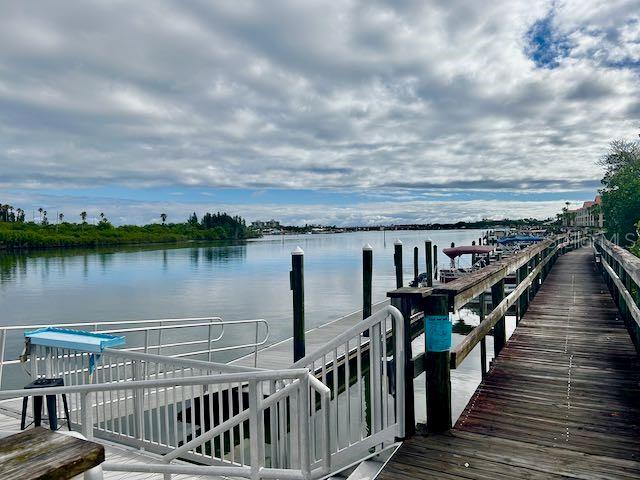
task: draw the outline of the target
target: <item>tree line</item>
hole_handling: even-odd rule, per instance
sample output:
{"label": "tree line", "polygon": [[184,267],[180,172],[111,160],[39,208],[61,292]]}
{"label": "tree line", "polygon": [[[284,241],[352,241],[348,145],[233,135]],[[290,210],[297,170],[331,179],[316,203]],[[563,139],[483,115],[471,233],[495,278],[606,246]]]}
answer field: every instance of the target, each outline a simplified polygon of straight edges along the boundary
{"label": "tree line", "polygon": [[248,227],[242,217],[229,215],[223,212],[210,213],[206,212],[199,221],[195,212],[191,214],[185,222],[175,223],[167,223],[168,216],[165,212],[160,214],[161,224],[155,223],[140,226],[132,225],[113,226],[104,213],[100,212],[98,216],[99,221],[94,224],[87,222],[88,214],[84,210],[78,215],[80,222],[69,222],[63,213],[57,213],[57,223],[53,224],[48,220],[48,212],[43,208],[38,209],[38,218],[31,221],[25,221],[24,210],[0,202],[0,248],[36,248],[78,246],[89,246],[125,244],[162,243],[208,240],[239,240],[259,236],[257,232]]}

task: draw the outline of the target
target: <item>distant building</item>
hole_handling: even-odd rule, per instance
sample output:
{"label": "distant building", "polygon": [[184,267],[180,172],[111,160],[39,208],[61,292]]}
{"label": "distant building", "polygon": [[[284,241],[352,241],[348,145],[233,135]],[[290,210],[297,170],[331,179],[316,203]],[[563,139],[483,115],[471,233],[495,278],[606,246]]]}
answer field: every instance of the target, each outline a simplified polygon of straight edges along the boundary
{"label": "distant building", "polygon": [[251,223],[251,227],[258,230],[273,229],[279,229],[280,227],[280,222],[273,219],[266,221],[255,221]]}
{"label": "distant building", "polygon": [[602,228],[604,225],[604,217],[601,205],[602,203],[600,195],[597,195],[593,201],[585,201],[582,207],[573,210],[569,210],[564,214],[563,225],[567,226],[590,227]]}

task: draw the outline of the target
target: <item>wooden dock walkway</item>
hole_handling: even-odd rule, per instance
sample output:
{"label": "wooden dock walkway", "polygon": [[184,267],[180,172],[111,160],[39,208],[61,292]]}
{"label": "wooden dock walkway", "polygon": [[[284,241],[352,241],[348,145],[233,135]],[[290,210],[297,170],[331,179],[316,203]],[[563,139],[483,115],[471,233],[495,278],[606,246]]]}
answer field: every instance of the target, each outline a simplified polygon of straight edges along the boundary
{"label": "wooden dock walkway", "polygon": [[413,437],[403,443],[378,477],[383,480],[411,478],[424,479],[553,479],[566,478],[593,479],[640,479],[640,361],[601,275],[594,270],[592,249],[582,248],[560,257],[542,286],[516,330],[478,388],[452,430],[445,434]]}

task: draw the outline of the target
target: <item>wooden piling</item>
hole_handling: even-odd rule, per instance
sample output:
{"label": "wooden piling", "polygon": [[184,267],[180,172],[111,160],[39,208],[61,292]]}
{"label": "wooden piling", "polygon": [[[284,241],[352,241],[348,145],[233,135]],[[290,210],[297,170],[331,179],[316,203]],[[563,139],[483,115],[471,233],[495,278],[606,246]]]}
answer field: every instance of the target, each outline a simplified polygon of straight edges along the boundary
{"label": "wooden piling", "polygon": [[373,250],[370,244],[363,245],[363,319],[370,317],[372,312],[372,280],[373,258]]}
{"label": "wooden piling", "polygon": [[290,285],[293,292],[293,351],[294,363],[305,356],[305,330],[304,307],[304,251],[298,246],[292,253],[292,269],[290,273]]}
{"label": "wooden piling", "polygon": [[403,288],[403,268],[402,247],[402,243],[400,239],[396,239],[394,243],[394,261],[396,281],[396,288]]}
{"label": "wooden piling", "polygon": [[449,317],[449,306],[448,297],[443,295],[433,295],[424,298],[425,338],[425,366],[427,409],[427,431],[431,433],[438,433],[448,431],[452,426],[451,393],[450,367],[451,325]]}
{"label": "wooden piling", "polygon": [[[506,342],[506,337],[505,318],[503,315],[494,326],[494,357],[497,357],[504,346]],[[491,287],[492,301],[492,308],[495,309],[500,302],[504,299],[504,279],[502,279]]]}
{"label": "wooden piling", "polygon": [[427,284],[429,287],[433,286],[433,267],[432,256],[433,248],[431,239],[430,240],[425,241],[425,258],[426,262]]}
{"label": "wooden piling", "polygon": [[433,245],[433,254],[434,276],[434,280],[437,280],[438,272],[438,249],[437,245]]}
{"label": "wooden piling", "polygon": [[419,272],[418,260],[419,250],[417,246],[414,249],[413,254],[414,252],[413,261],[413,266],[414,280],[418,278]]}

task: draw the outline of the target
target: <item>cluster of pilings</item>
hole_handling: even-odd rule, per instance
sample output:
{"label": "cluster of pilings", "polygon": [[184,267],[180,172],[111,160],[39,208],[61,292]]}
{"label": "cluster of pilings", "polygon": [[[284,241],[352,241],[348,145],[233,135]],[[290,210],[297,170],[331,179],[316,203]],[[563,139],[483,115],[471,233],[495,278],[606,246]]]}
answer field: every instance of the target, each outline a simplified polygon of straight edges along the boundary
{"label": "cluster of pilings", "polygon": [[[290,289],[292,290],[293,314],[293,345],[294,363],[305,356],[305,323],[304,300],[304,251],[298,246],[291,253]],[[413,250],[413,276],[415,282],[421,277],[426,286],[431,287],[438,273],[438,246],[433,244],[432,240],[425,240],[425,260],[426,270],[422,276],[419,271],[419,249],[416,245]],[[365,244],[362,249],[362,282],[363,286],[362,303],[363,320],[372,315],[373,247],[369,244]],[[394,243],[394,253],[393,257],[395,270],[396,288],[404,287],[403,276],[403,243],[399,238]]]}

